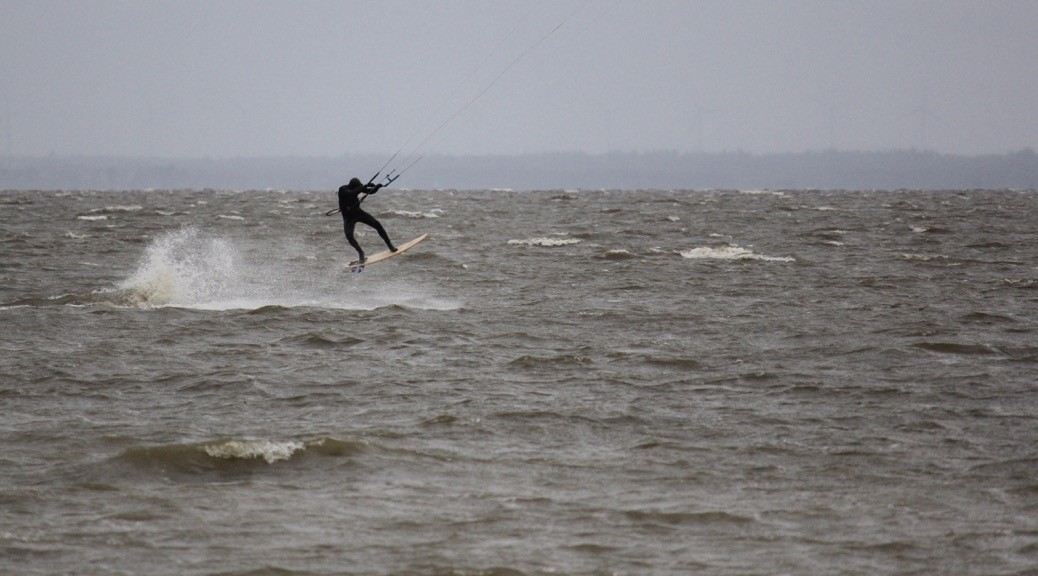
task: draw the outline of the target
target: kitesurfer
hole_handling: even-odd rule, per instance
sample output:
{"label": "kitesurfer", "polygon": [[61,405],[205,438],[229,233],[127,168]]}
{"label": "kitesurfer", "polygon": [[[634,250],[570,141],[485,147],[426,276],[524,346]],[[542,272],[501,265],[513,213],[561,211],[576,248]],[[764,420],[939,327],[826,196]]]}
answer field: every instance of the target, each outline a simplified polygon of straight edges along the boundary
{"label": "kitesurfer", "polygon": [[338,197],[339,209],[343,219],[344,232],[348,242],[358,253],[358,260],[351,262],[351,265],[365,264],[366,258],[363,250],[354,237],[354,230],[356,223],[361,222],[375,229],[390,251],[395,252],[398,250],[392,243],[386,231],[376,218],[361,209],[360,204],[368,195],[376,193],[384,185],[380,184],[362,184],[358,178],[352,178],[348,184],[341,186],[338,190]]}

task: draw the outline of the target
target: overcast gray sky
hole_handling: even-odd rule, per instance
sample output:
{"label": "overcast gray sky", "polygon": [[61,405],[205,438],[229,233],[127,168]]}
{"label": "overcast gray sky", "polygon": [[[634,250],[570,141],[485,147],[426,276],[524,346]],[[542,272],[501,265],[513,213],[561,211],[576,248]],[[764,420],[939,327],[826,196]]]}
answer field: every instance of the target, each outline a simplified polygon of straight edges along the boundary
{"label": "overcast gray sky", "polygon": [[388,154],[420,145],[420,152],[496,154],[563,151],[700,151],[795,152],[833,148],[845,150],[929,149],[956,154],[1000,153],[1038,146],[1038,4],[1035,0],[693,1],[636,0],[442,1],[78,0],[0,0],[0,153],[20,155],[59,154],[202,157],[274,155],[331,156],[349,153]]}

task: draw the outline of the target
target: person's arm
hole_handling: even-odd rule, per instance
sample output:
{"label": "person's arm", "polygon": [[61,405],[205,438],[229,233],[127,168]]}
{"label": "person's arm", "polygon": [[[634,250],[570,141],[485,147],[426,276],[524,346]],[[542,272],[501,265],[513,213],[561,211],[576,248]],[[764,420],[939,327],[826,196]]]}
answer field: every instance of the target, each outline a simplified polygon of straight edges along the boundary
{"label": "person's arm", "polygon": [[358,202],[362,202],[367,196],[375,193],[384,186],[381,184],[367,184],[364,188],[362,193],[358,195]]}

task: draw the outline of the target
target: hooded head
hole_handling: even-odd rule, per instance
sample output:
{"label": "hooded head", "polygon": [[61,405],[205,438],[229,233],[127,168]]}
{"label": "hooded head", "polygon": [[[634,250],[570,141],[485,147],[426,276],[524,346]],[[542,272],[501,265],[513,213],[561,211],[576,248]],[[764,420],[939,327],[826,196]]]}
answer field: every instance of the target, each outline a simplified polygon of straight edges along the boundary
{"label": "hooded head", "polygon": [[359,179],[355,177],[353,178],[352,178],[347,186],[350,189],[357,189],[362,187],[363,185]]}

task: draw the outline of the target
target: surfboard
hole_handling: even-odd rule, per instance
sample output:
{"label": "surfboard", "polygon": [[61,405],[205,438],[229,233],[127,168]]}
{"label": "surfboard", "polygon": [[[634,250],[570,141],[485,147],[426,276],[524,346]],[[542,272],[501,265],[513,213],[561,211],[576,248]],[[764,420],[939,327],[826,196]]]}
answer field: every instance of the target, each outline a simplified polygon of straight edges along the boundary
{"label": "surfboard", "polygon": [[346,269],[356,272],[363,270],[367,266],[381,261],[397,255],[402,254],[422,241],[429,235],[426,233],[412,240],[398,246],[396,252],[386,250],[368,257],[366,261],[362,264],[353,264],[349,263],[345,265]]}

